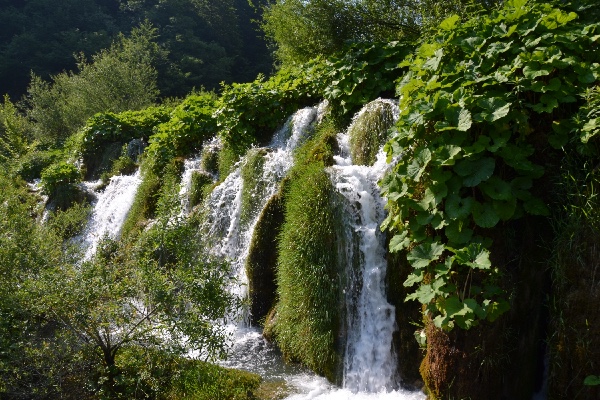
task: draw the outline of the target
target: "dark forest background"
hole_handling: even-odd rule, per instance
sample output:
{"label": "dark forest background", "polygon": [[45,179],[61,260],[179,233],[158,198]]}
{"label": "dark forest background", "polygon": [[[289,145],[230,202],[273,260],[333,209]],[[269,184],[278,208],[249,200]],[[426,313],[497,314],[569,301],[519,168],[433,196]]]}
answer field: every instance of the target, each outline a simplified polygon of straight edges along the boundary
{"label": "dark forest background", "polygon": [[8,93],[14,100],[25,94],[32,73],[46,80],[60,72],[74,70],[80,53],[88,57],[106,48],[122,34],[127,34],[142,23],[149,22],[156,30],[156,41],[162,51],[162,57],[156,64],[161,97],[183,96],[194,88],[216,89],[222,81],[227,83],[251,81],[260,73],[269,74],[273,61],[257,22],[260,17],[261,2],[244,0],[72,0],[53,1],[49,0],[0,0],[0,93]]}

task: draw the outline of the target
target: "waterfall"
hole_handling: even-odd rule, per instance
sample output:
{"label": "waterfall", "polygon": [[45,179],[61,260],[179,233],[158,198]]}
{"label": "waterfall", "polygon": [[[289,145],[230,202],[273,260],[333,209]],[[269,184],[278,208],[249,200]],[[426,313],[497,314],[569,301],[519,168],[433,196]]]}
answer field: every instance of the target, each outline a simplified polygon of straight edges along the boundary
{"label": "waterfall", "polygon": [[[243,210],[243,202],[244,182],[242,171],[245,163],[249,162],[249,154],[237,163],[232,172],[212,192],[205,204],[205,221],[202,228],[205,233],[205,237],[214,254],[230,260],[233,275],[237,278],[238,284],[232,289],[239,296],[243,298],[247,297],[247,286],[248,282],[245,270],[245,265],[254,230],[262,209],[278,189],[279,183],[287,173],[293,164],[293,152],[303,141],[308,135],[318,113],[318,107],[307,107],[296,112],[274,136],[272,141],[268,147],[260,149],[254,149],[250,151],[262,151],[264,155],[261,171],[257,177],[257,187],[246,188],[252,198],[252,203],[258,205],[250,210]],[[249,324],[249,316],[247,311],[240,317],[244,326]],[[246,213],[246,221],[241,220],[242,212]]]}
{"label": "waterfall", "polygon": [[343,198],[344,208],[343,227],[345,248],[340,258],[347,266],[347,284],[345,289],[347,324],[347,337],[344,362],[343,386],[353,392],[363,392],[372,393],[391,390],[397,387],[396,376],[396,357],[393,351],[392,336],[395,329],[395,308],[386,301],[385,279],[387,266],[385,243],[385,237],[378,228],[385,217],[384,200],[381,198],[377,182],[388,168],[385,155],[381,149],[373,166],[354,166],[350,156],[349,143],[349,133],[345,132],[337,136],[341,154],[335,157],[336,164],[330,169],[330,175],[334,185]]}
{"label": "waterfall", "polygon": [[[106,236],[113,239],[117,238],[120,233],[121,229],[134,200],[138,188],[141,182],[139,169],[134,175],[127,175],[113,176],[110,180],[109,185],[100,193],[95,193],[97,199],[93,205],[93,210],[92,215],[81,238],[80,238],[82,246],[85,250],[84,260],[88,260],[92,258],[101,239]],[[91,189],[98,183],[86,183],[85,186]]]}

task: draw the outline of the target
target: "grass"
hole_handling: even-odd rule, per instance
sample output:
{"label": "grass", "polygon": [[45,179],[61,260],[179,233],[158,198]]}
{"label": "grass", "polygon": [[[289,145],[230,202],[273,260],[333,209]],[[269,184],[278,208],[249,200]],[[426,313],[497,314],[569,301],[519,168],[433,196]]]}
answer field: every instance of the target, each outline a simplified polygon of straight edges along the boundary
{"label": "grass", "polygon": [[337,246],[335,230],[335,217],[332,205],[333,187],[324,167],[333,162],[333,149],[335,145],[335,127],[331,124],[324,124],[314,138],[303,145],[296,155],[296,163],[286,184],[285,197],[285,217],[278,243],[279,256],[277,268],[278,300],[273,326],[266,328],[273,331],[276,340],[286,359],[299,361],[318,373],[322,374],[334,381],[341,356],[336,352],[338,335],[340,328],[340,319],[337,311],[341,300],[337,259]]}

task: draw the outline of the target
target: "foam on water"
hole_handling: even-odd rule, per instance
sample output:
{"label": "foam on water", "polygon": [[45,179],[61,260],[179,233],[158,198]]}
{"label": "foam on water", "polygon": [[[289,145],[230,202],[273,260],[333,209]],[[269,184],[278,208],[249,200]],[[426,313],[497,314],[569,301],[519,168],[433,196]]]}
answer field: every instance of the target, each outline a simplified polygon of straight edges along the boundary
{"label": "foam on water", "polygon": [[[108,186],[100,193],[96,194],[97,199],[93,204],[93,208],[92,215],[81,238],[82,248],[86,249],[84,260],[89,260],[95,253],[98,245],[101,239],[106,236],[113,239],[117,238],[120,233],[121,229],[134,200],[138,188],[141,182],[139,169],[134,175],[122,175],[112,177]],[[97,185],[97,182],[89,182],[84,185],[91,189]]]}

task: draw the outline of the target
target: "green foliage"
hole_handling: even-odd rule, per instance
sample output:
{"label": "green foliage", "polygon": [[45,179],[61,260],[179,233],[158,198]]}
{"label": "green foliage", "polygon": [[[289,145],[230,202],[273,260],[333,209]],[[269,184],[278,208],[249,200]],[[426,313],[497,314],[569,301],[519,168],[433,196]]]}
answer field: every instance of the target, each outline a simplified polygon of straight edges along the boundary
{"label": "green foliage", "polygon": [[1,105],[0,103],[0,164],[6,164],[14,161],[27,153],[28,145],[32,141],[31,132],[31,124],[24,116],[20,114],[16,107],[10,100],[6,94]]}
{"label": "green foliage", "polygon": [[213,115],[216,106],[214,94],[203,92],[189,96],[173,110],[168,121],[157,126],[154,133],[150,138],[150,143],[147,152],[153,163],[153,168],[160,170],[175,157],[187,156],[200,150],[203,143],[216,134],[217,128],[216,121]]}
{"label": "green foliage", "polygon": [[267,152],[265,149],[250,149],[246,155],[241,168],[241,176],[243,180],[242,195],[241,199],[240,222],[241,226],[247,226],[252,222],[251,218],[259,213],[264,204],[260,203],[264,196],[264,192],[268,183],[262,179],[263,169]]}
{"label": "green foliage", "polygon": [[177,399],[210,400],[250,400],[256,398],[253,393],[258,389],[261,382],[260,376],[244,371],[227,369],[214,365],[197,361],[190,360],[175,383],[172,397]]}
{"label": "green foliage", "polygon": [[150,168],[142,164],[142,181],[136,193],[135,198],[122,228],[122,236],[125,237],[136,234],[143,230],[149,219],[154,218],[155,214],[159,190],[162,184],[161,177]]}
{"label": "green foliage", "polygon": [[106,112],[96,114],[87,120],[85,127],[82,129],[83,135],[81,152],[85,158],[97,157],[98,153],[109,143],[117,142],[122,143],[126,143],[134,139],[141,139],[148,140],[152,133],[154,127],[169,120],[171,110],[167,107],[149,107],[139,111],[125,111],[120,113]]}
{"label": "green foliage", "polygon": [[201,203],[210,193],[214,185],[212,176],[206,173],[194,171],[191,177],[191,181],[189,193],[189,204],[191,208]]}
{"label": "green foliage", "polygon": [[92,57],[92,63],[88,62],[83,55],[78,56],[78,72],[64,72],[54,76],[50,84],[34,74],[28,90],[28,99],[29,105],[28,116],[35,121],[36,136],[42,140],[62,141],[83,126],[88,118],[99,112],[119,112],[147,107],[154,102],[158,94],[156,87],[156,73],[151,63],[160,51],[154,41],[156,33],[154,29],[147,24],[133,30],[130,37],[121,36],[109,49],[101,51]]}
{"label": "green foliage", "polygon": [[[274,329],[276,340],[286,358],[300,361],[315,371],[333,379],[338,359],[335,352],[335,341],[339,327],[337,311],[339,302],[339,287],[336,254],[335,222],[331,204],[333,191],[329,177],[325,171],[323,162],[306,160],[306,162],[299,161],[291,174],[285,195],[285,218],[279,241],[279,257],[277,271],[277,278],[279,302],[276,307],[277,316]],[[310,147],[314,142],[308,142],[305,146]]]}
{"label": "green foliage", "polygon": [[42,171],[41,175],[43,192],[51,197],[55,197],[62,191],[71,191],[75,189],[75,185],[81,181],[80,173],[77,167],[70,163],[64,162],[60,162],[51,165]]}
{"label": "green foliage", "polygon": [[320,77],[318,64],[307,70],[295,69],[283,69],[267,81],[260,75],[253,83],[225,85],[215,113],[220,136],[223,140],[224,148],[230,148],[239,158],[252,145],[266,144],[271,138],[276,128],[288,117],[299,108],[317,102],[319,94],[315,77]]}
{"label": "green foliage", "polygon": [[580,133],[587,121],[577,117],[582,96],[592,84],[597,84],[600,73],[597,47],[599,24],[579,22],[577,14],[566,6],[515,0],[507,2],[501,10],[475,18],[462,25],[456,15],[444,20],[437,35],[425,43],[403,65],[411,68],[397,87],[402,112],[398,124],[399,133],[385,145],[389,158],[401,156],[397,166],[382,181],[383,194],[387,197],[390,213],[382,227],[395,233],[389,245],[392,252],[406,251],[414,270],[405,283],[407,287],[417,286],[415,292],[407,297],[425,304],[437,327],[451,329],[456,325],[467,330],[481,320],[494,321],[509,308],[498,282],[501,270],[490,262],[491,239],[487,230],[504,221],[513,221],[526,214],[546,216],[550,212],[545,202],[534,194],[540,190],[534,185],[544,174],[543,158],[552,154],[552,149],[582,142]]}
{"label": "green foliage", "polygon": [[60,210],[51,212],[47,223],[50,229],[54,231],[58,236],[64,240],[75,237],[83,232],[90,216],[92,209],[89,204],[81,203],[77,203],[63,211]]}
{"label": "green foliage", "polygon": [[393,92],[395,80],[402,76],[407,69],[407,65],[399,65],[412,51],[412,46],[398,42],[389,43],[359,43],[351,45],[342,52],[329,58],[326,63],[325,72],[327,85],[323,91],[324,98],[328,100],[333,109],[334,114],[343,116],[355,112],[366,103],[375,99],[383,93],[388,92]]}
{"label": "green foliage", "polygon": [[416,41],[425,32],[449,15],[456,13],[465,17],[472,14],[475,10],[495,5],[496,1],[483,1],[476,4],[472,2],[460,0],[452,0],[409,2],[389,0],[361,0],[349,2],[342,0],[278,0],[266,7],[263,17],[262,27],[266,35],[276,46],[275,56],[285,65],[307,62],[317,56],[329,57],[343,50],[348,43],[363,44],[401,40]]}

